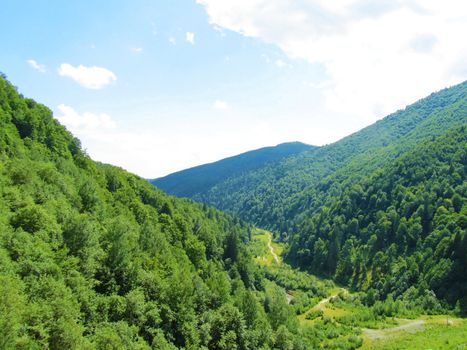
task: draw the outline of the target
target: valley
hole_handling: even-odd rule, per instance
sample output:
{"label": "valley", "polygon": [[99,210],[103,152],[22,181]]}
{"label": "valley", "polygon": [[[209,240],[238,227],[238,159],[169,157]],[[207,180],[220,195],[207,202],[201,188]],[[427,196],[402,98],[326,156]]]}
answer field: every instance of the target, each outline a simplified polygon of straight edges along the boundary
{"label": "valley", "polygon": [[467,1],[451,0],[337,0],[240,0],[24,1],[1,1],[0,108],[0,350],[467,350],[467,39]]}
{"label": "valley", "polygon": [[[353,315],[341,315],[346,321],[364,326],[380,318],[412,318],[419,315],[452,312],[459,316],[467,316],[467,196],[466,167],[467,131],[467,81],[432,94],[335,143],[304,151],[222,179],[191,198],[238,216],[247,222],[275,233],[276,240],[285,243],[280,249],[283,254],[270,254],[262,258],[267,263],[284,260],[297,271],[323,276],[358,293],[349,297],[372,309],[373,315],[364,308]],[[182,188],[190,185],[190,180],[181,180],[173,186]],[[266,234],[261,239],[274,249],[274,239],[270,245]],[[203,176],[211,178],[211,171],[204,167]]]}
{"label": "valley", "polygon": [[[226,180],[221,161],[214,168],[201,166],[202,188],[207,191],[202,197],[181,198],[165,193],[146,180],[120,168],[91,160],[78,139],[54,118],[49,108],[23,96],[4,76],[0,76],[0,316],[0,349],[193,350],[424,349],[456,349],[465,347],[467,296],[467,182],[467,82],[434,94],[337,143],[317,148],[294,143],[291,154],[283,155],[280,150],[288,145],[272,149],[274,157],[256,167],[241,167],[245,156],[227,161],[243,170]],[[190,175],[169,177],[172,185],[181,179],[181,188],[190,188]]]}
{"label": "valley", "polygon": [[[390,317],[383,317],[368,323],[362,322],[349,323],[347,319],[358,318],[359,314],[372,312],[372,308],[364,306],[353,298],[354,293],[345,288],[335,286],[332,281],[320,279],[315,276],[310,276],[315,281],[315,285],[324,285],[326,297],[316,298],[304,309],[297,309],[296,316],[301,325],[311,327],[318,325],[321,320],[336,325],[352,325],[346,331],[332,336],[331,340],[325,339],[320,343],[320,347],[331,347],[345,342],[348,336],[358,336],[355,349],[425,349],[429,348],[438,349],[460,349],[467,346],[467,338],[463,335],[467,334],[467,320],[450,315],[412,315],[411,320],[397,314]],[[256,247],[255,259],[262,265],[279,271],[283,269],[288,270],[292,268],[282,261],[283,244],[274,242],[272,233],[265,230],[255,229],[253,236],[253,242],[262,246],[261,250]],[[284,293],[289,304],[294,305],[295,297],[307,290],[298,290],[284,289]],[[304,272],[291,270],[299,275]],[[274,283],[274,278],[270,281]]]}

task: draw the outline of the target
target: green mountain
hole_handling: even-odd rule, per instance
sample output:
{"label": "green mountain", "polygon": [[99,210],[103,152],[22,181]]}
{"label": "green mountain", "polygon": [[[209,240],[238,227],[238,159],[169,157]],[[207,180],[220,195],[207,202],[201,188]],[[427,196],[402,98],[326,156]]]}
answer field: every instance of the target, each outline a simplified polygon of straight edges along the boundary
{"label": "green mountain", "polygon": [[232,176],[238,176],[266,165],[271,164],[289,156],[301,153],[307,150],[315,149],[316,147],[297,142],[282,143],[274,147],[267,147],[247,152],[212,163],[199,166],[180,171],[158,179],[150,180],[151,183],[170,194],[182,197],[187,197],[201,199],[203,195],[216,185],[225,181]]}
{"label": "green mountain", "polygon": [[370,291],[377,298],[415,298],[429,290],[453,305],[457,303],[466,313],[467,309],[466,288],[466,225],[465,142],[467,118],[467,82],[433,94],[336,143],[288,157],[255,170],[232,177],[193,198],[202,200],[224,210],[238,214],[248,222],[276,231],[281,239],[289,244],[287,255],[290,261],[312,272],[333,277],[360,290]]}
{"label": "green mountain", "polygon": [[283,289],[266,286],[263,272],[254,264],[246,244],[250,241],[251,227],[238,219],[201,204],[168,196],[155,188],[145,180],[116,167],[94,162],[82,151],[79,141],[54,119],[48,108],[20,95],[2,75],[0,83],[0,349],[260,349],[281,348],[279,343],[293,344],[297,350],[307,348],[292,310],[286,301]]}
{"label": "green mountain", "polygon": [[301,221],[301,216],[305,216],[319,208],[323,198],[334,194],[330,191],[333,187],[359,178],[380,167],[389,161],[412,149],[419,143],[442,134],[449,128],[466,122],[467,96],[467,81],[457,86],[443,90],[385,118],[370,126],[335,143],[315,150],[288,157],[276,163],[230,178],[196,197],[220,209],[236,213],[248,221],[279,232],[293,232]]}
{"label": "green mountain", "polygon": [[[333,145],[306,150],[217,181],[206,193],[195,194],[239,213],[246,219],[276,229],[287,260],[306,270],[335,279],[351,289],[332,296],[336,289],[332,282],[324,281],[282,263],[273,250],[270,235],[233,216],[192,200],[171,197],[138,177],[119,168],[92,161],[81,148],[80,142],[53,118],[50,109],[20,95],[3,75],[0,80],[0,349],[126,349],[303,350],[312,348],[355,349],[362,345],[361,327],[385,325],[395,317],[415,317],[423,313],[467,313],[467,182],[467,83],[439,92]],[[328,318],[320,307],[330,311],[344,306],[355,312]]]}
{"label": "green mountain", "polygon": [[327,197],[317,211],[303,218],[299,229],[289,237],[289,259],[310,271],[331,276],[356,290],[365,290],[368,297],[377,300],[389,297],[402,300],[417,299],[429,291],[452,306],[456,305],[462,313],[467,314],[467,154],[467,123],[461,126],[453,127],[441,136],[424,142],[357,181],[334,189],[339,192]]}

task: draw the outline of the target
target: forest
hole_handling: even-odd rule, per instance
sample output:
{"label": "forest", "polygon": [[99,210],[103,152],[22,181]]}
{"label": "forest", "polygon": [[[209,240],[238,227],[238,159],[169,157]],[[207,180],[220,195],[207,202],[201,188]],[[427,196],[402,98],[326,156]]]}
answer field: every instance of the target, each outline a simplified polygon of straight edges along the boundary
{"label": "forest", "polygon": [[287,157],[298,154],[305,151],[315,149],[316,147],[297,142],[290,142],[271,147],[267,147],[243,153],[239,155],[223,159],[209,164],[205,164],[171,174],[164,177],[150,180],[152,184],[166,192],[179,197],[188,197],[192,198],[201,195],[209,190],[216,185],[233,176],[245,173],[262,167],[268,164],[275,163]]}
{"label": "forest", "polygon": [[330,276],[354,289],[367,291],[368,304],[390,297],[422,304],[424,308],[441,307],[437,305],[429,306],[430,292],[465,316],[467,312],[467,206],[465,202],[466,195],[467,143],[467,124],[450,130],[444,135],[424,143],[350,186],[342,188],[339,194],[326,200],[317,213],[306,218],[294,236],[289,237],[290,246],[288,256],[294,262],[313,272]]}
{"label": "forest", "polygon": [[307,339],[298,335],[302,331],[280,287],[267,287],[265,273],[254,261],[247,244],[251,238],[252,226],[234,217],[202,204],[168,196],[146,181],[119,168],[92,161],[81,148],[80,142],[55,120],[48,108],[19,94],[14,86],[1,75],[0,87],[0,296],[0,349],[257,349],[308,349]]}
{"label": "forest", "polygon": [[[458,318],[467,314],[467,203],[466,199],[467,143],[466,83],[441,91],[337,143],[300,152],[263,163],[261,167],[243,171],[210,187],[208,192],[185,199],[169,196],[145,180],[120,168],[93,161],[82,148],[80,142],[57,121],[47,107],[25,97],[2,75],[0,79],[0,291],[0,349],[223,349],[253,350],[358,349],[372,333],[408,318],[438,328],[439,317],[454,317],[457,326],[436,338],[444,343],[461,338],[466,324]],[[272,228],[274,235],[256,227]]]}
{"label": "forest", "polygon": [[425,305],[433,294],[438,301],[435,307],[456,309],[461,314],[467,314],[467,280],[466,193],[467,81],[456,86],[442,90],[390,115],[370,126],[335,143],[288,157],[255,170],[232,176],[193,198],[213,205],[228,212],[236,214],[248,222],[274,231],[278,240],[287,243],[286,258],[293,265],[315,274],[331,278],[357,291],[369,292],[369,304],[389,297]]}
{"label": "forest", "polygon": [[325,198],[335,196],[340,186],[345,187],[383,166],[388,162],[411,150],[423,142],[442,135],[450,128],[467,123],[467,82],[442,90],[400,110],[365,128],[334,143],[310,151],[306,151],[266,165],[258,169],[233,176],[217,184],[208,190],[193,197],[194,199],[208,203],[220,209],[235,213],[245,220],[280,233],[287,233],[297,230],[303,219],[320,208]]}

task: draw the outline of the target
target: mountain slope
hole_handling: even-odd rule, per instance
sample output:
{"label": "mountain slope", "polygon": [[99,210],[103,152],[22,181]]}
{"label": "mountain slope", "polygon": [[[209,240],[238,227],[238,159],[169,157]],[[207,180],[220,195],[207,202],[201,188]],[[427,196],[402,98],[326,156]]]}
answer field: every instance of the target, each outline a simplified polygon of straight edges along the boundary
{"label": "mountain slope", "polygon": [[465,268],[467,260],[466,191],[467,81],[459,85],[438,92],[368,127],[333,144],[286,158],[279,162],[230,178],[197,197],[222,209],[236,213],[248,221],[275,230],[289,246],[286,253],[289,260],[309,271],[332,277],[358,290],[367,292],[368,305],[380,299],[416,300],[423,305],[433,305],[435,295],[452,306],[456,305],[462,313],[467,314],[467,274]]}
{"label": "mountain slope", "polygon": [[467,122],[467,82],[458,85],[433,94],[387,117],[368,127],[333,144],[285,158],[280,161],[246,173],[231,177],[206,192],[201,193],[193,198],[213,205],[220,209],[236,213],[248,221],[279,232],[293,232],[305,216],[319,208],[324,197],[335,195],[336,187],[347,182],[351,183],[407,151],[411,150],[419,143],[442,134],[452,126],[459,125]]}
{"label": "mountain slope", "polygon": [[367,290],[371,298],[385,298],[390,295],[395,299],[414,299],[428,297],[427,291],[432,291],[437,297],[457,306],[462,313],[467,314],[467,187],[467,173],[467,124],[449,129],[443,136],[426,141],[351,185],[343,187],[339,196],[328,197],[316,213],[304,219],[299,230],[289,238],[289,258],[309,270],[330,275],[342,282],[360,290]]}
{"label": "mountain slope", "polygon": [[182,197],[197,197],[208,191],[214,186],[224,181],[230,177],[242,174],[259,168],[263,166],[280,160],[286,157],[308,150],[314,149],[315,147],[298,142],[282,143],[274,147],[267,147],[247,152],[211,163],[183,170],[158,179],[150,180],[151,183],[170,194]]}
{"label": "mountain slope", "polygon": [[[287,334],[286,341],[301,349],[308,347],[298,335],[300,330],[282,289],[265,289],[263,275],[253,262],[245,243],[249,241],[250,227],[237,219],[206,206],[168,196],[155,188],[145,180],[115,167],[94,162],[81,149],[79,141],[54,119],[48,108],[20,95],[4,76],[0,76],[0,347],[6,349],[235,349],[274,348],[277,334]],[[262,301],[269,300],[267,310]]]}

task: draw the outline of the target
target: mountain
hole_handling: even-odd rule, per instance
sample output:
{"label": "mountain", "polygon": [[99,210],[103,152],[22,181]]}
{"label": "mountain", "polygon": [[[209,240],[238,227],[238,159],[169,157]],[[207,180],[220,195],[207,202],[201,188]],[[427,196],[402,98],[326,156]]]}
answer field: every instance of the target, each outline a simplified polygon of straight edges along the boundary
{"label": "mountain", "polygon": [[355,182],[340,186],[339,192],[327,197],[317,211],[304,217],[299,228],[289,239],[288,258],[309,271],[330,276],[356,290],[363,290],[377,299],[389,297],[402,300],[420,298],[429,291],[452,306],[457,305],[461,313],[467,314],[467,134],[467,122],[463,125],[454,127],[439,136],[424,142]]}
{"label": "mountain", "polygon": [[182,197],[196,198],[202,195],[218,184],[223,182],[233,176],[238,176],[245,173],[262,167],[292,155],[298,154],[305,151],[314,149],[317,147],[297,142],[290,142],[277,145],[273,147],[266,147],[247,152],[211,163],[198,166],[177,172],[161,178],[150,180],[151,183],[170,194]]}
{"label": "mountain", "polygon": [[[205,192],[196,194],[191,198],[211,204],[222,210],[236,213],[248,221],[279,232],[293,232],[303,217],[319,208],[324,198],[334,194],[331,190],[334,186],[353,181],[379,168],[389,161],[412,149],[420,143],[443,134],[449,127],[466,123],[467,97],[467,81],[451,88],[445,89],[392,114],[370,126],[335,143],[313,150],[299,153],[251,171],[232,176]],[[187,186],[186,182],[176,186]]]}
{"label": "mountain", "polygon": [[287,157],[257,169],[231,177],[193,198],[241,216],[246,221],[276,231],[280,239],[288,243],[287,258],[308,271],[332,277],[358,290],[365,290],[377,298],[428,298],[426,293],[434,293],[452,306],[456,304],[467,314],[466,281],[466,191],[465,187],[466,171],[465,142],[467,118],[467,81],[456,86],[442,90],[392,114],[372,125],[333,144]]}
{"label": "mountain", "polygon": [[285,341],[299,349],[309,348],[298,335],[301,331],[291,306],[287,305],[284,290],[267,286],[262,271],[254,262],[247,246],[251,233],[251,227],[238,219],[201,204],[168,196],[144,180],[117,167],[94,162],[81,150],[80,142],[55,120],[48,108],[20,95],[4,76],[0,77],[0,349],[7,349],[243,349],[276,348],[276,342]]}
{"label": "mountain", "polygon": [[466,122],[467,96],[467,81],[454,87],[440,91],[402,110],[390,115],[374,124],[333,144],[285,158],[280,161],[246,173],[231,177],[215,186],[205,193],[201,193],[193,198],[213,205],[220,209],[238,214],[245,220],[279,232],[293,232],[304,216],[320,207],[321,199],[332,194],[331,190],[335,184],[352,181],[369,173],[424,141],[442,134],[449,128]]}
{"label": "mountain", "polygon": [[[467,184],[467,122],[466,83],[441,91],[333,145],[307,150],[229,178],[209,189],[209,195],[223,193],[227,196],[216,200],[229,206],[236,197],[243,217],[276,228],[285,246],[285,258],[303,269],[332,278],[351,288],[336,295],[333,282],[320,280],[279,262],[269,235],[234,216],[203,204],[167,195],[143,179],[114,166],[94,162],[81,148],[80,142],[52,117],[50,109],[21,94],[0,74],[0,349],[166,349],[239,349],[355,349],[362,346],[361,327],[384,325],[395,317],[413,317],[425,313],[467,314]],[[339,316],[333,320],[315,308],[324,306]],[[335,313],[334,308],[346,305],[356,312]]]}

